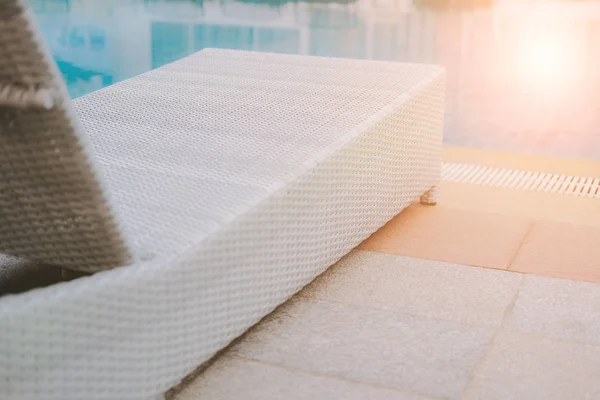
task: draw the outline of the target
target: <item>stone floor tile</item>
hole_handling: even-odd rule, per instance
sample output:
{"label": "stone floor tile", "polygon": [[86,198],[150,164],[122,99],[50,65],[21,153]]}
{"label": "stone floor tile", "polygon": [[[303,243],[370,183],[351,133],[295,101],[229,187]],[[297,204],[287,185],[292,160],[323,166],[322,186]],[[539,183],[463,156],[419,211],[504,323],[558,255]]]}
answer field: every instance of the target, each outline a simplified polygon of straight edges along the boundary
{"label": "stone floor tile", "polygon": [[[593,226],[569,224],[546,221],[539,221],[534,224],[523,244],[509,268],[509,270],[541,275],[546,275],[569,278],[574,277],[585,278],[589,281],[600,282],[600,226]],[[600,209],[600,202],[597,207]]]}
{"label": "stone floor tile", "polygon": [[465,400],[531,400],[535,399],[554,400],[576,399],[581,400],[594,400],[600,398],[600,380],[597,375],[600,370],[600,347],[584,345],[578,343],[545,338],[539,336],[502,331],[497,336],[491,349],[478,369],[463,398]]}
{"label": "stone floor tile", "polygon": [[507,272],[385,254],[375,252],[355,251],[331,268],[304,290],[300,295],[320,299],[334,301],[346,304],[363,305],[375,308],[463,323],[485,325],[499,325],[508,307],[515,297],[522,280],[521,274]]}
{"label": "stone floor tile", "polygon": [[508,316],[504,324],[507,329],[527,333],[533,333],[547,337],[581,342],[600,345],[600,285],[590,283],[530,275],[526,275],[523,284],[512,311]]}
{"label": "stone floor tile", "polygon": [[249,333],[232,350],[233,354],[253,359],[347,379],[371,383],[441,398],[456,398],[461,394],[470,378],[473,369],[480,360],[493,335],[493,328],[477,327],[372,309],[322,301],[312,301],[299,297],[279,309]]}
{"label": "stone floor tile", "polygon": [[530,227],[532,220],[522,217],[479,212],[443,207],[439,205],[434,207],[411,205],[359,246],[360,250],[368,250],[419,258],[500,269],[508,268]]}
{"label": "stone floor tile", "polygon": [[321,376],[295,369],[291,369],[273,365],[268,365],[255,361],[238,358],[223,357],[202,374],[195,379],[176,396],[174,400],[331,400],[335,399],[352,400],[433,400],[433,398],[386,388],[334,378]]}

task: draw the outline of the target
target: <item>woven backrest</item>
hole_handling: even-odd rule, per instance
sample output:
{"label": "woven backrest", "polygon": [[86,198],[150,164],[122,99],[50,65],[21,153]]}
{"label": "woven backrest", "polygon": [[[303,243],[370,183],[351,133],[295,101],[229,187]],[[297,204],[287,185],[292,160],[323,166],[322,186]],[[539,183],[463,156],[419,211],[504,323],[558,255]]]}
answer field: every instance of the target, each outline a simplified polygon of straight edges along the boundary
{"label": "woven backrest", "polygon": [[92,160],[86,152],[86,143],[74,114],[63,82],[54,63],[44,47],[24,0],[0,0],[0,252],[65,267],[102,269],[122,265],[129,260],[128,251],[93,168]]}

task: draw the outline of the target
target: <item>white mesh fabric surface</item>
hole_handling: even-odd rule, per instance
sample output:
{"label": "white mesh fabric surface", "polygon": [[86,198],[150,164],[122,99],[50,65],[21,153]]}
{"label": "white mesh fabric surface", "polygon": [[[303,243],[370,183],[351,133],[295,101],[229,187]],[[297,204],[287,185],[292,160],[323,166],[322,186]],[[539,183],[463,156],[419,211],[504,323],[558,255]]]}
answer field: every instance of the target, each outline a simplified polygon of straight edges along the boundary
{"label": "white mesh fabric surface", "polygon": [[[23,0],[0,0],[0,252],[54,264],[87,269],[99,269],[123,264],[130,259],[94,172],[89,156],[85,151],[85,140],[72,113],[64,85],[39,38]],[[44,93],[42,104],[33,100],[41,96],[35,94]]]}
{"label": "white mesh fabric surface", "polygon": [[147,399],[164,392],[375,231],[440,179],[445,74],[439,67],[418,65],[209,50],[76,100],[75,104],[126,236],[138,260],[136,264],[0,300],[0,399]]}
{"label": "white mesh fabric surface", "polygon": [[429,79],[440,72],[437,68],[414,64],[372,63],[354,60],[330,59],[208,49],[166,66],[80,98],[74,102],[76,111],[87,135],[126,239],[135,260],[173,256],[196,244],[233,217],[242,214],[250,207],[299,176],[350,140],[382,113],[399,95],[404,93],[416,82]]}

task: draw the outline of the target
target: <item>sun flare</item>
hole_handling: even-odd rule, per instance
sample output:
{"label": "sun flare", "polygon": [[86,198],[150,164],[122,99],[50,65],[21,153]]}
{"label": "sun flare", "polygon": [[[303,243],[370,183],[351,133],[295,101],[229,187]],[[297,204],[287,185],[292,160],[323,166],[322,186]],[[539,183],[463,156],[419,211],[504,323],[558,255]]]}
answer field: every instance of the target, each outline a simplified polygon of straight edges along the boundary
{"label": "sun flare", "polygon": [[577,74],[577,67],[578,65],[575,48],[566,37],[559,35],[536,35],[523,41],[519,45],[519,50],[517,54],[517,72],[526,85],[531,89],[541,90],[545,92],[561,91],[568,87]]}

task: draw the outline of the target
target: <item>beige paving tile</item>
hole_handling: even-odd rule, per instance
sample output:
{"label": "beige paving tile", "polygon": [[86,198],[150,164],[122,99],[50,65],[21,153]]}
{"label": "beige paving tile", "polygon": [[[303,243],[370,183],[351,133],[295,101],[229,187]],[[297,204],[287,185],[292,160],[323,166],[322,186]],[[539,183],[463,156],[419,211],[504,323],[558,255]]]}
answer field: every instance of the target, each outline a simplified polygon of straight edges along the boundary
{"label": "beige paving tile", "polygon": [[600,381],[597,376],[600,369],[600,347],[583,345],[576,343],[549,339],[536,336],[504,331],[498,334],[491,349],[478,369],[463,398],[467,400],[531,400],[535,399],[554,400],[574,399],[593,400],[600,398]]}
{"label": "beige paving tile", "polygon": [[582,282],[531,275],[526,275],[513,309],[504,322],[503,326],[507,329],[524,333],[531,333],[552,338],[576,341],[600,346],[600,285],[586,282]]}
{"label": "beige paving tile", "polygon": [[552,221],[577,224],[600,227],[600,198],[596,198],[572,196],[566,196],[562,195],[557,203],[559,208],[557,213],[553,216],[545,219]]}
{"label": "beige paving tile", "polygon": [[600,282],[600,227],[560,223],[548,221],[537,221],[532,227],[523,244],[509,268],[512,271],[517,271],[526,273],[562,277],[578,277],[585,280]]}
{"label": "beige paving tile", "polygon": [[361,307],[322,301],[310,301],[300,298],[296,298],[277,311],[247,334],[245,338],[232,349],[233,354],[257,360],[355,381],[365,382],[441,398],[458,398],[465,388],[475,366],[480,360],[493,335],[494,328],[477,327]]}
{"label": "beige paving tile", "polygon": [[492,213],[526,217],[531,219],[600,226],[600,199],[544,192],[512,189],[452,182],[441,182],[442,199],[440,203],[445,208],[456,208],[471,211]]}
{"label": "beige paving tile", "polygon": [[378,400],[433,400],[433,398],[391,389],[334,378],[321,376],[301,371],[239,358],[222,357],[206,371],[192,382],[177,396],[174,400],[327,400],[336,399],[359,400],[369,399]]}
{"label": "beige paving tile", "polygon": [[469,211],[444,207],[440,205],[433,207],[414,205],[405,210],[358,247],[360,249],[454,263],[502,269],[506,269],[514,257],[531,224],[531,220],[521,217]]}
{"label": "beige paving tile", "polygon": [[482,212],[526,217],[531,218],[543,218],[555,215],[562,204],[555,201],[548,201],[548,194],[539,192],[470,184],[442,181],[441,186],[441,200],[440,205],[447,208],[456,208],[473,212]]}
{"label": "beige paving tile", "polygon": [[481,325],[499,325],[508,307],[514,299],[521,284],[522,274],[489,269],[479,268],[373,252],[355,251],[327,271],[301,292],[300,295],[354,305],[360,305],[397,312],[463,323]]}

